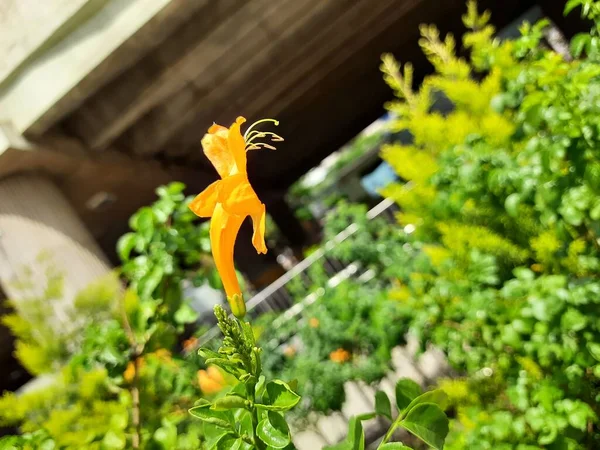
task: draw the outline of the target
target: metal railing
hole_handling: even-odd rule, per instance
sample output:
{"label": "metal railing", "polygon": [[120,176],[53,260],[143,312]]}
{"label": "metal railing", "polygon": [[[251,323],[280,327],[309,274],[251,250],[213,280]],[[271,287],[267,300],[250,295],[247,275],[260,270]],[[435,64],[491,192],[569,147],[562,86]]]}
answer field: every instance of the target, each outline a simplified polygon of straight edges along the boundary
{"label": "metal railing", "polygon": [[[295,301],[293,292],[289,287],[290,281],[300,279],[302,284],[307,288],[314,284],[310,277],[308,270],[317,263],[322,263],[326,273],[330,277],[329,282],[355,274],[357,263],[347,264],[327,255],[333,248],[353,235],[359,230],[359,226],[353,223],[329,241],[323,244],[316,250],[276,280],[249,299],[246,303],[247,313],[254,316],[267,312],[280,311],[284,312],[283,316],[297,315],[303,309],[302,304],[307,303],[313,303],[319,295],[315,293],[310,294],[303,300],[299,302]],[[393,201],[386,198],[367,212],[367,218],[371,220],[377,217],[383,217],[391,223],[395,220],[394,215],[397,207]],[[220,333],[219,327],[215,326],[198,339],[200,343],[204,343],[217,337]]]}
{"label": "metal railing", "polygon": [[[325,288],[334,287],[343,281],[353,277],[359,282],[366,282],[376,276],[375,272],[367,268],[363,268],[359,262],[345,263],[330,256],[330,251],[360,230],[359,225],[352,223],[332,239],[325,243],[279,278],[247,301],[247,312],[255,317],[267,312],[282,312],[272,323],[272,327],[279,328],[287,322],[300,316],[303,310],[320,299],[326,292]],[[337,418],[339,425],[335,431],[330,428],[331,422],[324,426],[329,431],[324,433],[318,422],[299,431],[313,433],[326,445],[334,444],[344,437],[350,416],[342,411],[338,411],[329,416],[319,416],[321,420],[330,421]],[[375,406],[372,388],[359,381],[351,381],[353,395],[347,394],[346,403],[359,402],[368,409],[373,410]],[[308,292],[316,283],[311,278],[309,269],[321,263],[327,278],[326,284],[302,297],[289,286],[295,280],[300,280]],[[385,199],[367,212],[367,217],[370,221],[380,216],[390,223],[395,223],[395,213],[399,210],[392,200]],[[367,442],[371,443],[381,438],[387,429],[387,424],[379,420],[365,429]],[[411,358],[407,367],[416,377],[426,384],[430,383],[430,378],[419,367],[415,360]],[[295,338],[295,331],[291,331],[288,335],[282,336],[275,342],[269,342],[265,344],[272,349],[285,345]],[[197,341],[203,345],[220,335],[218,327],[214,326]],[[390,386],[394,385],[398,376],[391,373],[379,382],[378,388],[389,391]],[[314,443],[303,445],[299,442],[295,442],[299,449],[314,448]]]}

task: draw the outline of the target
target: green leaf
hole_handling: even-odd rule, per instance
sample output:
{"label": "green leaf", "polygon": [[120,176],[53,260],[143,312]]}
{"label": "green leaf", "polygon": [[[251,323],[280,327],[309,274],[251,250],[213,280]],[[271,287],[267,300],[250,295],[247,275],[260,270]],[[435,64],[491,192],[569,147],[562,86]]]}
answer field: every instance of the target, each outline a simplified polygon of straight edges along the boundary
{"label": "green leaf", "polygon": [[150,241],[154,232],[154,215],[152,209],[149,207],[142,207],[130,220],[130,226],[133,230],[138,231],[141,236],[143,236],[146,241]]}
{"label": "green leaf", "polygon": [[256,431],[259,438],[267,445],[275,449],[282,449],[288,446],[291,441],[290,431],[286,421],[281,414],[273,411],[269,411],[266,418],[259,422]]}
{"label": "green leaf", "polygon": [[232,434],[226,434],[220,437],[213,448],[215,450],[239,450],[243,442],[241,439],[236,437]]}
{"label": "green leaf", "polygon": [[217,411],[221,410],[222,411],[226,410],[233,409],[247,408],[249,405],[249,401],[242,397],[238,395],[226,395],[225,397],[219,398],[214,401],[211,409]]}
{"label": "green leaf", "polygon": [[588,342],[587,347],[592,356],[598,361],[600,361],[600,344],[596,343]]}
{"label": "green leaf", "polygon": [[517,217],[519,213],[518,207],[520,203],[521,199],[520,194],[514,193],[508,196],[505,201],[505,208],[509,216],[513,217]]}
{"label": "green leaf", "polygon": [[175,322],[179,324],[186,324],[195,322],[199,317],[195,310],[186,302],[184,301],[181,305],[179,309],[175,312],[174,317]]}
{"label": "green leaf", "polygon": [[183,198],[181,195],[186,187],[184,183],[178,182],[172,182],[165,186],[159,186],[155,191],[158,196],[162,198],[167,198],[176,197],[175,199],[179,200]]}
{"label": "green leaf", "polygon": [[378,447],[378,450],[412,450],[412,448],[408,447],[401,443],[387,443],[382,446]]}
{"label": "green leaf", "polygon": [[421,388],[418,383],[412,380],[407,378],[403,378],[398,381],[395,386],[396,402],[397,406],[400,411],[404,410],[411,402],[411,401],[417,397],[421,394]]}
{"label": "green leaf", "polygon": [[405,408],[406,413],[407,413],[418,404],[426,403],[430,403],[438,405],[440,409],[445,410],[447,406],[448,402],[448,396],[442,389],[437,389],[426,392],[412,400],[410,404]]}
{"label": "green leaf", "polygon": [[130,232],[125,234],[119,238],[116,248],[119,256],[122,262],[127,261],[131,252],[135,246],[137,238],[137,234]]}
{"label": "green leaf", "polygon": [[211,409],[211,403],[209,403],[198,406],[189,409],[189,413],[193,416],[203,421],[214,425],[218,427],[228,429],[232,429],[231,419],[230,421],[231,416],[227,412]]}
{"label": "green leaf", "polygon": [[284,382],[280,380],[275,380],[267,383],[266,388],[268,399],[268,404],[256,404],[256,407],[263,409],[274,411],[285,411],[294,407],[300,400],[300,396],[291,390],[291,388]]}
{"label": "green leaf", "polygon": [[156,264],[152,270],[141,279],[138,284],[138,292],[141,299],[149,299],[160,283],[163,279],[164,271],[162,267]]}
{"label": "green leaf", "polygon": [[561,319],[561,326],[565,332],[574,332],[579,331],[583,329],[587,326],[588,322],[588,318],[583,314],[577,310],[573,308],[569,308],[563,315]]}
{"label": "green leaf", "polygon": [[163,426],[159,428],[155,431],[153,436],[155,441],[160,443],[164,449],[171,449],[176,447],[177,441],[177,429],[175,425],[163,419]]}
{"label": "green leaf", "polygon": [[116,434],[113,430],[109,430],[105,435],[102,440],[102,444],[103,448],[110,449],[124,449],[126,445],[126,440],[124,435],[120,435]]}
{"label": "green leaf", "polygon": [[352,417],[349,423],[349,431],[347,436],[346,441],[349,445],[349,449],[354,450],[365,450],[365,441],[364,430],[361,421],[356,417]]}
{"label": "green leaf", "polygon": [[224,357],[223,355],[205,347],[202,347],[198,349],[198,355],[205,359],[223,359]]}
{"label": "green leaf", "polygon": [[569,0],[566,4],[563,13],[564,15],[568,15],[571,11],[582,4],[582,0]]}
{"label": "green leaf", "polygon": [[599,220],[600,218],[600,199],[597,199],[592,206],[590,212],[590,218],[593,220]]}
{"label": "green leaf", "polygon": [[412,408],[407,414],[405,419],[399,424],[416,436],[432,447],[437,450],[443,450],[444,442],[449,430],[449,423],[448,419],[440,407],[432,403],[421,403]]}
{"label": "green leaf", "polygon": [[375,397],[375,409],[378,415],[382,415],[386,417],[392,421],[392,415],[391,404],[389,399],[386,393],[382,391],[377,391]]}
{"label": "green leaf", "polygon": [[255,397],[258,399],[262,398],[266,390],[266,379],[264,375],[260,375],[258,380],[255,386]]}

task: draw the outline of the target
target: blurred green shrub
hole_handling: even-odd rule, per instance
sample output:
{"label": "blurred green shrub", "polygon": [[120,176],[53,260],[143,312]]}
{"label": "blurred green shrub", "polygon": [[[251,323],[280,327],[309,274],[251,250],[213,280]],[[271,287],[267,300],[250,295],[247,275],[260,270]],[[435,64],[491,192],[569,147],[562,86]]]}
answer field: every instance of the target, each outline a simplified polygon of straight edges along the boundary
{"label": "blurred green shrub", "polygon": [[[187,205],[191,199],[183,195],[184,184],[174,183],[157,189],[158,201],[138,211],[130,220],[131,231],[120,239],[117,249],[123,263],[120,271],[121,281],[116,273],[97,281],[78,294],[72,304],[63,300],[62,275],[53,271],[50,261],[45,292],[37,297],[27,296],[27,277],[23,277],[23,298],[10,302],[16,310],[2,319],[16,337],[16,357],[34,375],[44,375],[29,389],[21,394],[5,393],[0,399],[0,424],[16,426],[24,435],[0,438],[0,449],[122,449],[127,448],[196,450],[203,447],[205,427],[186,412],[201,395],[215,395],[212,390],[203,393],[202,388],[212,387],[197,372],[205,367],[198,355],[180,356],[185,325],[196,321],[197,315],[183,297],[182,282],[187,279],[199,285],[207,282],[219,286],[212,262],[207,227],[199,224]],[[195,346],[196,339],[191,337],[182,346]]]}
{"label": "blurred green shrub", "polygon": [[[431,341],[447,354],[450,364],[466,378],[443,383],[456,413],[447,449],[600,449],[598,422],[600,391],[600,323],[598,271],[600,267],[600,155],[600,65],[598,61],[598,2],[571,0],[566,9],[582,5],[584,13],[597,23],[591,33],[580,35],[572,42],[576,59],[570,61],[540,45],[547,22],[521,26],[522,37],[515,41],[497,41],[487,13],[480,16],[473,1],[463,19],[469,30],[462,43],[470,53],[468,60],[457,56],[453,37],[442,38],[434,26],[422,26],[421,46],[435,69],[416,92],[412,87],[412,68],[408,63],[402,67],[389,55],[384,56],[382,70],[398,99],[387,106],[396,116],[395,129],[411,131],[414,144],[385,146],[382,154],[405,182],[388,187],[385,193],[400,205],[399,223],[416,227],[407,247],[414,254],[391,295],[415,311],[411,328],[424,344]],[[445,116],[432,110],[435,96],[441,94],[451,101],[455,108]]]}

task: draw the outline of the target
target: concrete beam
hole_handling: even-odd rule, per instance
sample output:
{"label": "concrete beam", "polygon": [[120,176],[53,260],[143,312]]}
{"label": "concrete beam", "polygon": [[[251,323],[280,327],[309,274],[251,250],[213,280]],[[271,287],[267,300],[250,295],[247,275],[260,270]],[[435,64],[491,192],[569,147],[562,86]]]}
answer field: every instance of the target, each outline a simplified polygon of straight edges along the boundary
{"label": "concrete beam", "polygon": [[[196,48],[214,28],[238,14],[243,18],[252,17],[251,13],[243,11],[244,0],[220,0],[216,5],[210,0],[196,1],[203,6],[166,41],[154,51],[147,55],[135,66],[101,89],[78,109],[77,114],[68,120],[68,127],[84,140],[87,146],[93,149],[103,149],[108,146],[140,117],[158,104],[165,101],[195,77],[190,74],[198,70],[203,70],[207,64],[206,55],[197,52]],[[230,32],[235,26],[225,28]]]}
{"label": "concrete beam", "polygon": [[[0,120],[10,120],[18,132],[30,137],[40,135],[59,119],[72,110],[107,81],[142,57],[146,51],[162,42],[200,3],[193,0],[109,0],[89,18],[84,15],[78,17],[84,22],[69,25],[67,34],[59,29],[53,45],[38,52],[32,60],[27,59],[19,68],[18,73],[0,88]],[[98,6],[100,0],[91,0],[91,4]]]}
{"label": "concrete beam", "polygon": [[39,0],[4,0],[0,5],[0,41],[3,45],[0,49],[0,86],[6,83],[9,78],[13,77],[18,73],[18,69],[67,35],[77,26],[96,13],[99,8],[105,4],[107,0],[52,0],[40,2]]}

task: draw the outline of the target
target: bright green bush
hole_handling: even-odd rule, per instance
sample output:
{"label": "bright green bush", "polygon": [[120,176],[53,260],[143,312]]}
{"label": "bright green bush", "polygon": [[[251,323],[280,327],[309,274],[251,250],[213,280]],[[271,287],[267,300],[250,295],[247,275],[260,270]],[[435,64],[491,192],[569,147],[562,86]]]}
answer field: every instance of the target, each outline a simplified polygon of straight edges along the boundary
{"label": "bright green bush", "polygon": [[362,285],[355,281],[345,281],[335,287],[324,289],[323,294],[316,302],[308,306],[297,316],[287,321],[282,316],[277,322],[271,314],[261,317],[256,325],[260,335],[260,341],[264,350],[263,367],[266,373],[286,379],[297,379],[300,393],[304,400],[292,413],[298,419],[305,418],[312,411],[326,413],[340,410],[345,400],[344,383],[353,380],[361,380],[371,384],[380,380],[390,371],[391,349],[403,341],[407,322],[402,306],[390,301],[385,292],[379,286],[371,284]]}
{"label": "bright green bush", "polygon": [[[600,394],[600,280],[600,199],[600,70],[597,27],[572,41],[578,59],[570,61],[540,45],[544,23],[522,26],[523,37],[513,42],[496,40],[487,15],[479,15],[473,2],[464,20],[471,31],[464,36],[463,44],[470,52],[469,60],[457,57],[452,37],[441,38],[435,27],[423,27],[421,45],[437,72],[425,79],[418,92],[412,89],[412,69],[407,63],[402,69],[391,56],[384,57],[383,72],[399,99],[387,106],[397,115],[396,128],[409,130],[415,139],[412,145],[390,145],[382,152],[404,181],[385,190],[401,206],[400,223],[417,227],[409,242],[414,256],[393,296],[416,311],[411,328],[423,343],[432,342],[447,354],[450,364],[466,378],[444,383],[457,413],[446,449],[478,448],[483,450],[600,449],[598,422]],[[445,116],[431,109],[435,96],[441,94],[453,102],[455,108]],[[598,2],[575,0],[568,5],[583,4],[597,22]]]}
{"label": "bright green bush", "polygon": [[53,271],[50,259],[45,293],[38,298],[24,298],[11,302],[17,310],[2,319],[16,337],[16,357],[34,375],[43,375],[43,383],[21,394],[5,393],[0,399],[0,424],[18,427],[23,435],[0,439],[1,449],[122,449],[127,448],[196,450],[204,446],[204,426],[186,412],[203,393],[197,377],[197,371],[206,365],[195,355],[185,358],[179,355],[184,326],[198,318],[182,296],[181,281],[186,278],[199,283],[216,279],[209,253],[207,226],[199,226],[186,204],[192,199],[183,197],[183,184],[176,183],[157,189],[159,200],[137,212],[130,221],[132,231],[119,240],[118,251],[124,263],[120,272],[128,287],[125,292],[117,275],[113,274],[95,282],[78,295],[71,306],[59,307],[60,315],[56,314],[55,304],[62,301],[62,275]]}

